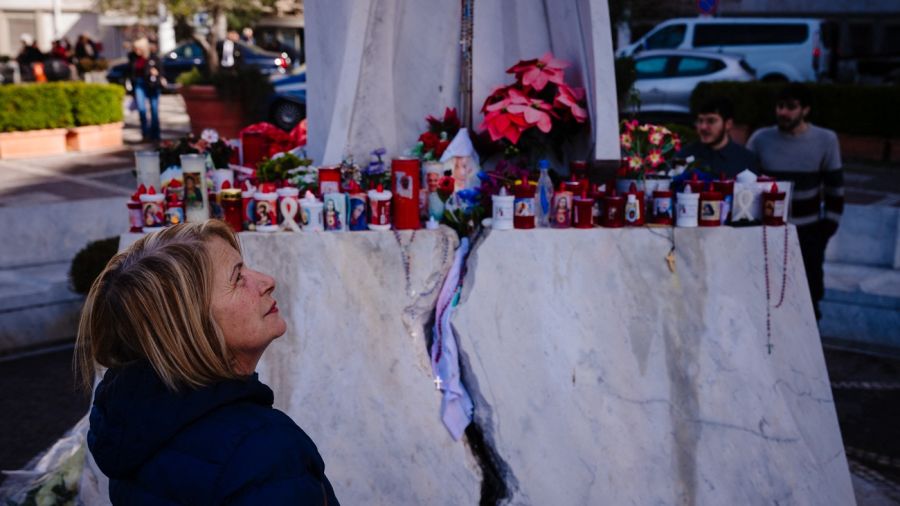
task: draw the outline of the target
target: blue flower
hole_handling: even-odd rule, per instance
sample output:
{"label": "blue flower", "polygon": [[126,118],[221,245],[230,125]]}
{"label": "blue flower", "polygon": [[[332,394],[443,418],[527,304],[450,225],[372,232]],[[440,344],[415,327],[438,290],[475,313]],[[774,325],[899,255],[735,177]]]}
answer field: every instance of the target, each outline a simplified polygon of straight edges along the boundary
{"label": "blue flower", "polygon": [[480,197],[480,190],[477,188],[468,188],[466,189],[460,190],[457,194],[461,200],[463,200],[466,204],[471,205],[477,203]]}
{"label": "blue flower", "polygon": [[380,158],[382,156],[386,154],[386,149],[382,147],[375,150],[371,152],[372,155]]}

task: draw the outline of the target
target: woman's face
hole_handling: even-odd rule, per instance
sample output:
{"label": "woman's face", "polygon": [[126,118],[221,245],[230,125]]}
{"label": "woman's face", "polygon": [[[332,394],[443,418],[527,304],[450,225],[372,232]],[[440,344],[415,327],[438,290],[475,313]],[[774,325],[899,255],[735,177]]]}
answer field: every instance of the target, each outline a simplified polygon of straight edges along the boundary
{"label": "woman's face", "polygon": [[276,338],[284,334],[286,330],[286,323],[281,316],[273,296],[276,281],[269,276],[246,267],[238,251],[221,238],[215,237],[209,240],[208,248],[212,259],[213,272],[212,315],[222,332],[227,346],[235,358],[235,370],[240,374],[248,375],[255,371],[256,365],[267,346]]}

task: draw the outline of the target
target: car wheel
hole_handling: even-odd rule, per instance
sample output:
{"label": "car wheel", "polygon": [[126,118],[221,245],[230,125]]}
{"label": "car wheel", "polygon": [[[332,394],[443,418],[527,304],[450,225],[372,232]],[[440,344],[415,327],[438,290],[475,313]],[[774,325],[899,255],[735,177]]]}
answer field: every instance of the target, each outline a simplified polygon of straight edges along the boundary
{"label": "car wheel", "polygon": [[279,100],[272,108],[271,116],[273,124],[286,131],[291,131],[306,115],[305,106],[286,100]]}

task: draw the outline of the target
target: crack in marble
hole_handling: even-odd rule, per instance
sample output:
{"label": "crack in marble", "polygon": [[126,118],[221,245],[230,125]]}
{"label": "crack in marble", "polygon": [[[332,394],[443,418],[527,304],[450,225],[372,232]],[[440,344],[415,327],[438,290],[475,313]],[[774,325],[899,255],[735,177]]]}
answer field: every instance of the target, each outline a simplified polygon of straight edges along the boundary
{"label": "crack in marble", "polygon": [[760,430],[756,431],[752,429],[734,424],[712,420],[698,419],[687,420],[694,424],[719,428],[747,433],[768,441],[779,443],[795,443],[801,439],[794,437],[782,437],[766,435],[762,430],[763,426],[768,424],[763,418],[760,422]]}

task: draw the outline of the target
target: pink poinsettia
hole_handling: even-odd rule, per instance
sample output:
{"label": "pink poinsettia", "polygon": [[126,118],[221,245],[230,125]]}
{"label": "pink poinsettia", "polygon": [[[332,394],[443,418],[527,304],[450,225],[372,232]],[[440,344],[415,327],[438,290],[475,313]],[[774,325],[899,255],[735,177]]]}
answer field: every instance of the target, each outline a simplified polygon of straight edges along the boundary
{"label": "pink poinsettia", "polygon": [[509,89],[509,103],[506,107],[509,113],[517,114],[521,114],[529,126],[537,126],[542,132],[547,133],[552,129],[552,121],[550,113],[552,109],[550,105],[540,99],[528,97],[519,91],[514,89]]}
{"label": "pink poinsettia", "polygon": [[569,110],[576,121],[580,123],[586,121],[588,117],[587,113],[579,102],[583,100],[584,96],[584,90],[580,88],[571,88],[563,83],[558,86],[558,92],[554,100],[554,106],[564,110]]}
{"label": "pink poinsettia", "polygon": [[[493,142],[505,137],[513,144],[517,143],[522,133],[529,126],[523,115],[519,113],[511,113],[506,107],[508,104],[508,99],[502,103],[495,104],[490,107],[479,128],[481,131],[487,129]],[[500,104],[497,108],[493,106]]]}
{"label": "pink poinsettia", "polygon": [[508,70],[507,73],[514,73],[524,86],[529,86],[533,88],[537,91],[541,91],[550,82],[560,85],[564,84],[564,69],[569,66],[565,61],[559,60],[554,58],[552,52],[547,51],[540,59],[534,60],[524,60],[519,62]]}

